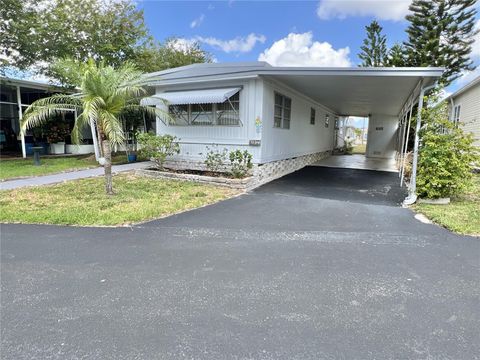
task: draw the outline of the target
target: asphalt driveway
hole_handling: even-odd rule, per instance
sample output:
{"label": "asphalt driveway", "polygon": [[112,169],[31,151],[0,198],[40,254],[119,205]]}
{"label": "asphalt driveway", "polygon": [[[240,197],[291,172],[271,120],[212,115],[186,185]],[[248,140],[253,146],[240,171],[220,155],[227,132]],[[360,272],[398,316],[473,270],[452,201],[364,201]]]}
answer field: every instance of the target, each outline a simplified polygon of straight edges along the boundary
{"label": "asphalt driveway", "polygon": [[480,242],[478,238],[456,236],[439,227],[418,222],[411,211],[398,206],[404,195],[398,187],[396,174],[342,169],[307,168],[239,197],[210,206],[131,228],[82,228],[26,225],[1,225],[1,312],[2,359],[436,359],[478,359],[480,352]]}

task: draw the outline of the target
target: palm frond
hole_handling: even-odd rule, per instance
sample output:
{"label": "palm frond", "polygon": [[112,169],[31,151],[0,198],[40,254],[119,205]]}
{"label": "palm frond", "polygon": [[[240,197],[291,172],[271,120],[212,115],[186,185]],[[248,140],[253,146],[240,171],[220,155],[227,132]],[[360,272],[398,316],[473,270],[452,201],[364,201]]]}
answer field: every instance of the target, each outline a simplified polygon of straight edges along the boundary
{"label": "palm frond", "polygon": [[130,104],[132,105],[126,105],[123,109],[137,111],[145,114],[146,115],[154,117],[158,117],[166,124],[171,124],[175,122],[175,119],[166,111],[156,107],[140,105],[134,104]]}
{"label": "palm frond", "polygon": [[60,114],[67,110],[82,111],[82,103],[79,99],[63,94],[57,94],[50,97],[40,99],[32,103],[27,109],[23,115],[21,123],[21,131],[23,132],[27,129],[40,125],[53,116]]}
{"label": "palm frond", "polygon": [[79,144],[82,139],[82,134],[84,129],[89,125],[91,126],[95,124],[92,120],[87,112],[83,112],[79,115],[78,115],[71,133],[72,142],[75,144]]}
{"label": "palm frond", "polygon": [[99,119],[101,122],[101,126],[104,133],[106,137],[112,145],[121,145],[124,141],[124,134],[121,120],[119,118],[107,111],[101,111]]}

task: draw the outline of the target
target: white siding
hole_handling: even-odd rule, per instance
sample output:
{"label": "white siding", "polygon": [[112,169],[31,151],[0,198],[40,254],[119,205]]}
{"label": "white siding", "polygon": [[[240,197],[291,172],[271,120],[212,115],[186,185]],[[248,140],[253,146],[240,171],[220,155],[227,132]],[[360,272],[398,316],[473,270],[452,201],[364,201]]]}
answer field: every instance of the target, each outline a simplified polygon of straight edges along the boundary
{"label": "white siding", "polygon": [[[157,133],[174,135],[180,139],[181,154],[172,159],[195,161],[203,161],[207,152],[206,147],[217,144],[219,148],[236,149],[246,149],[252,154],[254,163],[262,163],[332,150],[334,139],[335,114],[312,100],[280,83],[258,79],[196,83],[158,88],[156,92],[202,89],[238,86],[243,86],[240,95],[240,114],[241,126],[182,126],[166,125],[158,119],[156,125]],[[290,129],[273,128],[274,90],[292,99],[292,107]],[[316,120],[314,125],[310,125],[310,110],[313,106],[316,112]],[[249,140],[261,140],[261,146],[249,146]],[[325,127],[325,114],[329,114],[329,128]],[[256,127],[256,121],[258,117],[261,121],[261,127]]]}
{"label": "white siding", "polygon": [[470,132],[474,134],[475,140],[475,145],[480,146],[480,81],[479,83],[467,90],[463,93],[454,98],[454,106],[460,105],[460,122],[463,127],[465,132]]}
{"label": "white siding", "polygon": [[[263,102],[261,160],[262,163],[330,150],[333,148],[335,114],[328,111],[319,104],[297,92],[280,83],[264,80],[263,83],[263,94],[264,98]],[[289,97],[292,99],[292,108],[290,124],[290,129],[274,128],[274,91]],[[313,107],[316,111],[316,120],[314,125],[310,125],[310,109]],[[325,115],[329,113],[329,127],[325,129]]]}
{"label": "white siding", "polygon": [[393,158],[395,155],[395,141],[398,124],[398,118],[394,116],[374,114],[369,117],[368,138],[366,152],[366,157]]}
{"label": "white siding", "polygon": [[165,91],[173,91],[229,87],[242,86],[240,93],[240,106],[239,113],[241,122],[241,126],[184,126],[166,125],[157,118],[157,134],[169,134],[180,138],[181,154],[176,159],[195,161],[203,161],[206,153],[206,147],[217,144],[220,149],[247,149],[254,156],[254,162],[258,162],[260,155],[260,146],[249,146],[249,140],[260,139],[260,134],[256,134],[255,127],[255,117],[261,115],[262,96],[261,89],[258,89],[258,79],[229,81],[202,83],[194,83],[186,85],[157,88],[156,93],[158,94]]}

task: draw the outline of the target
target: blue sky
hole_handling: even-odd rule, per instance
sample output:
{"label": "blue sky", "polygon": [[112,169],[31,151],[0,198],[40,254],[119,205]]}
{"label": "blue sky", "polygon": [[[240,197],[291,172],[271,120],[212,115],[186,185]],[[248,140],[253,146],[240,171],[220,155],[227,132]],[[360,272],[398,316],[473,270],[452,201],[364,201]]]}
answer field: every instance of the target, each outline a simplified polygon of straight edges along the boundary
{"label": "blue sky", "polygon": [[[273,65],[312,66],[357,66],[360,61],[357,55],[365,34],[365,28],[374,18],[379,21],[387,37],[389,46],[406,39],[405,30],[408,24],[404,19],[410,0],[336,0],[302,1],[163,1],[142,0],[137,5],[144,9],[146,23],[153,35],[159,40],[174,36],[190,41],[195,39],[220,62],[266,60]],[[478,70],[473,74],[467,74],[449,88],[448,92],[454,91],[478,74]],[[474,61],[480,65],[480,39],[475,46]],[[480,19],[476,23],[480,28]]]}
{"label": "blue sky", "polygon": [[[359,61],[357,55],[365,34],[364,27],[369,24],[374,16],[357,16],[340,19],[333,17],[329,19],[320,19],[317,13],[319,2],[314,1],[176,1],[146,1],[140,2],[139,6],[145,10],[145,20],[154,36],[159,40],[173,35],[184,38],[191,39],[198,37],[206,38],[210,37],[224,41],[239,38],[245,38],[250,34],[266,37],[264,42],[257,41],[255,46],[249,51],[232,51],[228,53],[218,48],[204,43],[204,48],[213,54],[218,61],[256,61],[261,52],[289,34],[312,32],[314,41],[330,43],[335,49],[349,47],[350,51],[350,58],[355,66]],[[380,21],[388,37],[389,45],[404,40],[405,21]]]}

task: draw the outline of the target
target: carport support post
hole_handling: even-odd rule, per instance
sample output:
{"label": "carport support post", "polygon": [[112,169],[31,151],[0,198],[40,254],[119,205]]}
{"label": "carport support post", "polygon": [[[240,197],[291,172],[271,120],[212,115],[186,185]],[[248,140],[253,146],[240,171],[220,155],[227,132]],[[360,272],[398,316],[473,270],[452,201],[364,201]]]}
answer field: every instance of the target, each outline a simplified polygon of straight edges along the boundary
{"label": "carport support post", "polygon": [[412,99],[408,116],[408,124],[406,129],[406,133],[402,139],[402,149],[401,166],[401,170],[400,175],[401,179],[400,186],[403,186],[404,175],[405,167],[405,163],[406,157],[408,150],[408,142],[410,131],[412,115],[413,115],[413,99]]}
{"label": "carport support post", "polygon": [[92,139],[94,147],[95,158],[98,163],[100,157],[100,153],[97,135],[96,130],[96,125],[94,121],[95,120],[90,119],[90,123],[89,121],[92,137]]}
{"label": "carport support post", "polygon": [[16,89],[17,93],[18,113],[20,128],[21,145],[22,151],[22,157],[26,159],[26,150],[25,137],[25,133],[22,128],[23,111],[21,101],[21,93],[20,86],[17,85]]}
{"label": "carport support post", "polygon": [[417,166],[418,160],[419,138],[419,133],[421,129],[421,113],[423,106],[423,100],[425,92],[436,86],[436,84],[426,87],[422,87],[419,97],[418,107],[417,112],[417,120],[414,145],[412,167],[412,172],[411,176],[409,189],[409,193],[408,197],[404,200],[403,205],[410,205],[416,202],[417,198],[416,189],[416,184]]}

